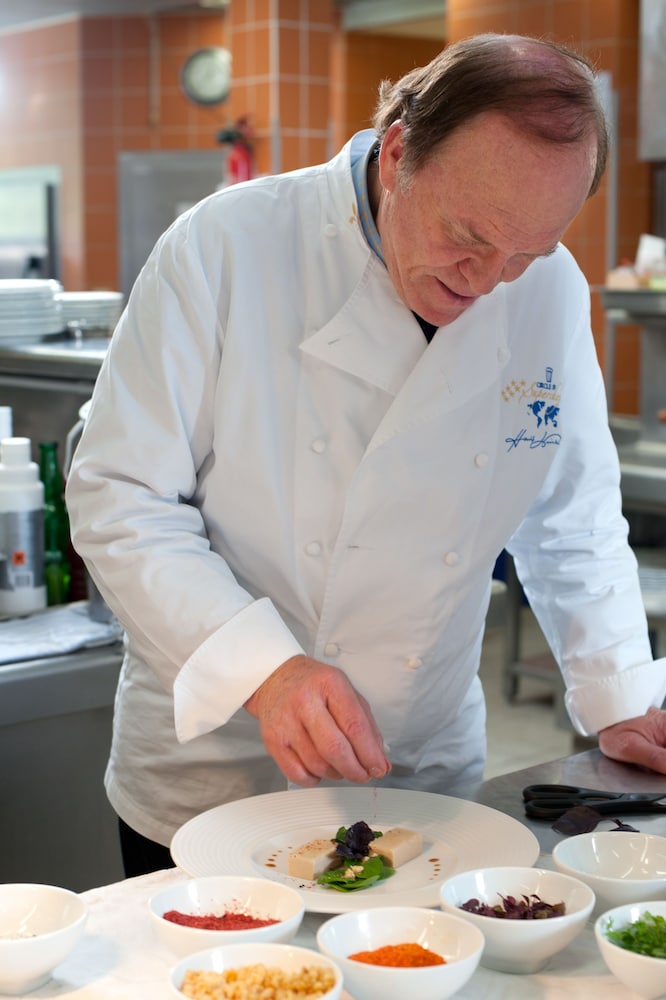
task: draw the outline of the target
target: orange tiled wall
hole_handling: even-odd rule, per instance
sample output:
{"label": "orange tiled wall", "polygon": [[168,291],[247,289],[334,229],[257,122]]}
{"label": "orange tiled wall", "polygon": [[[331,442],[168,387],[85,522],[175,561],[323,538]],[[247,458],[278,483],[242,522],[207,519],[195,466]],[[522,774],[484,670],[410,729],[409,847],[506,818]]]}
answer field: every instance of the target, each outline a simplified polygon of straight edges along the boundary
{"label": "orange tiled wall", "polygon": [[[327,158],[330,152],[330,41],[335,12],[332,0],[235,0],[228,12],[87,18],[79,18],[0,36],[0,130],[12,140],[0,145],[0,168],[53,164],[61,166],[63,178],[60,209],[62,279],[67,289],[118,287],[116,156],[123,150],[217,149],[217,131],[247,113],[255,130],[255,155],[258,172],[290,169]],[[179,73],[183,61],[196,47],[222,44],[233,53],[233,82],[230,98],[222,105],[204,109],[188,101],[180,90]]]}
{"label": "orange tiled wall", "polygon": [[[368,125],[381,78],[395,78],[434,55],[444,41],[485,30],[514,31],[547,35],[580,46],[602,69],[610,71],[619,100],[618,162],[621,196],[618,203],[618,258],[634,256],[638,237],[650,224],[650,167],[636,160],[638,49],[638,3],[632,0],[443,0],[442,41],[341,33],[335,0],[234,0],[226,13],[176,14],[75,19],[0,36],[0,129],[5,140],[0,146],[0,168],[48,164],[61,166],[62,277],[67,288],[118,287],[116,159],[121,150],[216,149],[218,128],[248,113],[255,129],[256,166],[260,172],[290,169],[323,160],[357,129]],[[207,110],[188,102],[179,89],[179,69],[193,49],[208,44],[228,46],[233,56],[233,87],[227,103]],[[607,183],[587,206],[568,234],[568,242],[592,285],[604,281]],[[637,412],[638,358],[636,330],[617,328],[613,409],[622,412]],[[604,349],[604,316],[597,295],[593,298],[593,323],[602,362]]]}
{"label": "orange tiled wall", "polygon": [[379,84],[385,79],[395,81],[414,67],[428,63],[444,46],[444,18],[442,18],[442,33],[441,40],[406,38],[384,35],[338,33],[335,40],[335,56],[336,74],[332,83],[335,88],[335,113],[333,117],[333,138],[335,148],[339,148],[355,131],[370,126],[376,102]]}
{"label": "orange tiled wall", "polygon": [[[618,126],[614,152],[618,166],[620,195],[618,201],[618,259],[634,258],[640,233],[649,231],[651,215],[650,166],[636,161],[637,133],[639,5],[635,0],[487,0],[447,0],[447,31],[449,40],[454,41],[471,34],[487,31],[514,32],[548,37],[575,46],[592,59],[598,69],[610,72],[618,104]],[[606,269],[605,252],[607,199],[609,193],[607,176],[599,193],[589,201],[567,234],[566,241],[592,286],[603,284]],[[634,327],[617,327],[613,369],[614,377],[610,403],[611,409],[623,413],[638,413],[639,358],[637,333]],[[601,363],[605,363],[605,316],[598,294],[593,292],[592,310],[593,328]]]}
{"label": "orange tiled wall", "polygon": [[180,90],[179,75],[181,66],[192,50],[209,45],[226,45],[226,21],[218,14],[206,16],[175,15],[155,17],[86,18],[81,21],[81,96],[85,258],[83,262],[83,280],[86,287],[118,287],[117,220],[117,160],[119,152],[135,150],[219,149],[216,137],[218,129],[227,122],[228,106],[201,107],[186,99]]}
{"label": "orange tiled wall", "polygon": [[335,12],[331,0],[234,0],[230,8],[230,45],[234,62],[234,86],[232,97],[238,108],[249,113],[256,127],[256,163],[259,172],[277,172],[323,161],[329,154],[330,117],[330,51]]}
{"label": "orange tiled wall", "polygon": [[74,20],[39,29],[0,35],[0,157],[0,168],[14,169],[25,166],[58,165],[62,172],[61,207],[63,230],[67,230],[67,239],[61,247],[63,270],[72,287],[80,287],[84,278],[82,264],[84,237],[83,181],[81,152],[83,129],[80,107],[81,81],[80,46],[80,24]]}
{"label": "orange tiled wall", "polygon": [[121,149],[198,149],[216,147],[216,130],[227,121],[228,108],[202,109],[187,101],[179,89],[179,65],[196,47],[225,43],[225,23],[219,14],[202,16],[79,18],[0,36],[0,132],[7,138],[0,146],[0,168],[52,164],[60,165],[62,177],[60,212],[62,281],[67,289],[118,288],[116,208],[116,158]]}

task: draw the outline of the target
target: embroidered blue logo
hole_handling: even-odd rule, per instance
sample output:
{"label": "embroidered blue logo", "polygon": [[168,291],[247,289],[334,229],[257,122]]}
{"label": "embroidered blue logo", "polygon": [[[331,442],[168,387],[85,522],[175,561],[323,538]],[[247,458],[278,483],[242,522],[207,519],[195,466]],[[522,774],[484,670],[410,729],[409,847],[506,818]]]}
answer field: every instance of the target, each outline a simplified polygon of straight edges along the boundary
{"label": "embroidered blue logo", "polygon": [[518,403],[529,417],[530,429],[523,427],[512,437],[507,437],[505,441],[510,452],[521,444],[527,445],[531,449],[561,444],[561,435],[557,429],[559,420],[561,394],[558,384],[553,381],[553,367],[547,367],[545,371],[545,380],[532,382],[528,387],[526,380],[512,381],[502,391],[502,396],[505,402]]}
{"label": "embroidered blue logo", "polygon": [[547,425],[550,423],[553,427],[557,427],[557,416],[560,408],[552,405],[547,406],[544,400],[539,400],[528,404],[528,408],[536,419],[538,429],[542,424]]}

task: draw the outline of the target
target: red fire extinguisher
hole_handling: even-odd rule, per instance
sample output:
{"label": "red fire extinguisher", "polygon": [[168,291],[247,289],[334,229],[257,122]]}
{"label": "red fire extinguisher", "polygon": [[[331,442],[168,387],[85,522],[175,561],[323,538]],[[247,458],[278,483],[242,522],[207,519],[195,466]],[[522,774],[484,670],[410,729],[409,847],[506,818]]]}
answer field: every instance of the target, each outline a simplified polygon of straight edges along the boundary
{"label": "red fire extinguisher", "polygon": [[229,143],[231,147],[226,160],[226,180],[228,184],[233,184],[251,179],[254,175],[254,166],[253,151],[251,141],[251,130],[247,117],[240,117],[231,128],[222,130],[218,135],[218,141],[225,143]]}

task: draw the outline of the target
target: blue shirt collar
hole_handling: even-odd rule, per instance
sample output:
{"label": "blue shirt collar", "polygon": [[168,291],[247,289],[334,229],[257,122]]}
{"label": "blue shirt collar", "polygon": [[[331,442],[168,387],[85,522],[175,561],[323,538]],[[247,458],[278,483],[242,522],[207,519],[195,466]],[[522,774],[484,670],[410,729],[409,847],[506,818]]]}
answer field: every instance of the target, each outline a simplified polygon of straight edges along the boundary
{"label": "blue shirt collar", "polygon": [[368,164],[375,153],[377,141],[375,134],[372,130],[365,130],[358,133],[352,138],[350,151],[352,176],[356,197],[360,224],[364,235],[371,248],[384,264],[381,239],[373,217],[370,205],[367,180],[367,172]]}

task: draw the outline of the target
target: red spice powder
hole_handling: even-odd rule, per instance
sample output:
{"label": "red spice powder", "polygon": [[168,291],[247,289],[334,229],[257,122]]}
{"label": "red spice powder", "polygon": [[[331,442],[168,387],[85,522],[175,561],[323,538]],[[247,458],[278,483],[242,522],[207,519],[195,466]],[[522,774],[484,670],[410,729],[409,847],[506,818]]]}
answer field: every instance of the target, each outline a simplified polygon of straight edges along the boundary
{"label": "red spice powder", "polygon": [[212,914],[200,915],[187,914],[176,910],[169,910],[163,914],[163,918],[179,925],[208,930],[221,930],[234,931],[265,927],[280,922],[276,919],[266,919],[254,916],[248,913],[231,911],[216,915]]}

